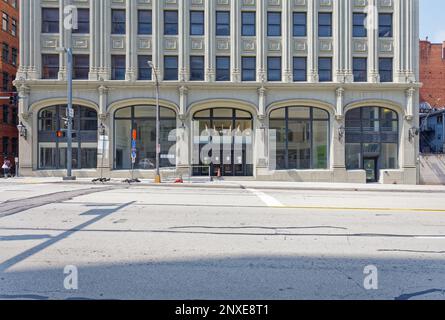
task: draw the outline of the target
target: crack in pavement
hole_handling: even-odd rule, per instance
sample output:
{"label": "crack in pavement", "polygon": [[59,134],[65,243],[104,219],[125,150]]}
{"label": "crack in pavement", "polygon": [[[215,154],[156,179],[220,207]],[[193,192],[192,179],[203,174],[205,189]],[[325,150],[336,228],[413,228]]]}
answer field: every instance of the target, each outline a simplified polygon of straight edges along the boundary
{"label": "crack in pavement", "polygon": [[109,186],[107,187],[91,188],[69,191],[65,191],[59,192],[33,197],[2,203],[0,210],[0,218],[3,218],[9,216],[31,209],[39,207],[53,203],[58,203],[72,199],[81,196],[86,195],[113,190],[116,189],[127,188],[129,187],[115,186]]}

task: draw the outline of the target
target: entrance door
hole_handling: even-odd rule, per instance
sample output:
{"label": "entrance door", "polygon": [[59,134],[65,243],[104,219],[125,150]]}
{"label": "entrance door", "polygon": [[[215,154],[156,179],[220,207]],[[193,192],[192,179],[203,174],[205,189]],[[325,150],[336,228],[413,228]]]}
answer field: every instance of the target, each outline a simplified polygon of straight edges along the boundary
{"label": "entrance door", "polygon": [[194,117],[194,138],[195,148],[199,148],[199,165],[194,168],[193,172],[195,176],[209,175],[208,169],[204,166],[210,166],[210,173],[213,177],[219,174],[224,177],[237,176],[253,176],[252,153],[252,127],[253,123],[251,114],[246,112],[235,109],[209,109],[197,113]]}
{"label": "entrance door", "polygon": [[364,168],[366,172],[366,175],[367,183],[371,183],[379,181],[378,180],[377,173],[378,175],[377,164],[377,158],[365,158],[364,161]]}

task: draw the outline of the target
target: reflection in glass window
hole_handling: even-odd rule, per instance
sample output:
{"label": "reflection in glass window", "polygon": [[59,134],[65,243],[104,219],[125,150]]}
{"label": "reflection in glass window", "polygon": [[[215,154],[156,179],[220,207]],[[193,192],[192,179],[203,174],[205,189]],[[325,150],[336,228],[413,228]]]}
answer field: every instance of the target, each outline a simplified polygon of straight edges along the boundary
{"label": "reflection in glass window", "polygon": [[[132,131],[136,129],[137,135],[136,147],[137,151],[136,153],[137,157],[134,169],[151,170],[155,169],[156,163],[156,106],[132,106],[130,107],[122,108],[116,111],[114,120],[115,122],[114,168],[119,170],[130,169],[132,168],[131,152],[132,148]],[[169,108],[161,107],[160,112],[160,122],[161,126],[160,131],[161,156],[160,163],[160,167],[175,167],[176,159],[176,151],[174,147],[176,143],[176,135],[173,130],[176,130],[176,113]]]}
{"label": "reflection in glass window", "polygon": [[386,108],[378,107],[364,107],[351,110],[346,114],[346,166],[348,170],[364,169],[364,159],[369,159],[376,160],[378,169],[398,169],[398,153],[399,127],[398,116],[396,112]]}
{"label": "reflection in glass window", "polygon": [[270,130],[275,130],[275,134],[271,133],[271,137],[276,140],[276,169],[280,170],[287,169],[296,169],[300,170],[315,169],[328,169],[329,131],[329,114],[325,111],[321,109],[309,107],[287,107],[272,111],[270,115],[270,122],[269,126]]}
{"label": "reflection in glass window", "polygon": [[[66,118],[66,105],[58,105],[56,106],[51,106],[41,110],[38,115],[38,127],[39,169],[65,169],[67,162],[67,151],[66,124],[64,118]],[[73,140],[73,150],[72,165],[73,169],[86,169],[97,168],[97,130],[98,126],[97,113],[94,109],[76,105],[73,106],[74,112],[73,127],[74,131]],[[58,131],[62,131],[62,136],[57,136]]]}

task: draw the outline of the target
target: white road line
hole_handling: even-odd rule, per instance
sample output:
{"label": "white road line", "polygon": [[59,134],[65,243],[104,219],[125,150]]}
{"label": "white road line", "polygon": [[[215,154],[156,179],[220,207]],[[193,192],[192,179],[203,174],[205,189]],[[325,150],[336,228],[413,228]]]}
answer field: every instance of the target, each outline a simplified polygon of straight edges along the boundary
{"label": "white road line", "polygon": [[284,207],[284,205],[279,201],[273,197],[260,191],[253,189],[245,189],[248,191],[252,193],[258,197],[260,199],[269,207]]}
{"label": "white road line", "polygon": [[445,236],[443,237],[433,237],[423,236],[414,237],[417,239],[432,240],[445,240]]}

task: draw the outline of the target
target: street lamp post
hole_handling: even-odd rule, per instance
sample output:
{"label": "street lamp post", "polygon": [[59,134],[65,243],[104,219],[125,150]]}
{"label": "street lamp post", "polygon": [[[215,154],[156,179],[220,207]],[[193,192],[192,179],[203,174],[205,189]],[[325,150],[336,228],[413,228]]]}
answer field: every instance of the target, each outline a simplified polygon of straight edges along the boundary
{"label": "street lamp post", "polygon": [[161,150],[160,139],[160,112],[159,99],[160,85],[158,77],[156,70],[152,61],[148,61],[148,65],[152,68],[153,72],[152,72],[155,77],[156,95],[156,170],[155,183],[157,184],[161,183],[160,166],[160,154]]}
{"label": "street lamp post", "polygon": [[63,52],[67,54],[67,115],[66,113],[67,121],[67,175],[62,180],[76,180],[76,177],[72,175],[72,139],[73,119],[74,115],[73,106],[73,93],[72,95],[73,87],[73,79],[72,75],[73,69],[73,54],[71,48],[58,48],[58,52]]}

